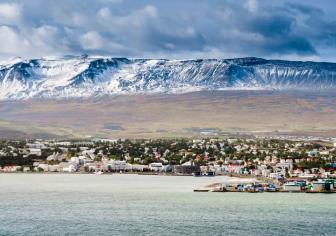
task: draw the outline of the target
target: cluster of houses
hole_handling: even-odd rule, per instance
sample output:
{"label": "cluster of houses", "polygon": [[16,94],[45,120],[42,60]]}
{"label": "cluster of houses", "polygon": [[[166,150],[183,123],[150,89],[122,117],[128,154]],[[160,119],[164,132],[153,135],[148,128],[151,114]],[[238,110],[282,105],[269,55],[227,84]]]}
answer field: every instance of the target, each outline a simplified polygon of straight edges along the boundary
{"label": "cluster of houses", "polygon": [[197,172],[206,173],[211,172],[219,174],[246,175],[276,179],[278,180],[292,178],[331,178],[336,177],[336,142],[279,140],[275,139],[253,139],[225,138],[193,139],[123,140],[99,139],[79,141],[32,140],[24,141],[1,141],[0,146],[0,172],[84,172],[160,172],[180,174],[191,174]]}

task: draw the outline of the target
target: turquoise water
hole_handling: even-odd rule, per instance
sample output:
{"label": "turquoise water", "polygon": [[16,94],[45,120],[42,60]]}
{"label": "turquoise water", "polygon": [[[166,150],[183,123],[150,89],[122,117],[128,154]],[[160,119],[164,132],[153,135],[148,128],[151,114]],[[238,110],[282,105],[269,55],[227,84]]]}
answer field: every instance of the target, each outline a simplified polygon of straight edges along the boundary
{"label": "turquoise water", "polygon": [[29,174],[1,174],[0,179],[0,235],[336,235],[336,195],[280,193],[195,193],[191,191],[194,187],[217,181],[226,180],[228,177],[204,178],[124,175],[116,175],[108,176],[51,174],[47,175]]}

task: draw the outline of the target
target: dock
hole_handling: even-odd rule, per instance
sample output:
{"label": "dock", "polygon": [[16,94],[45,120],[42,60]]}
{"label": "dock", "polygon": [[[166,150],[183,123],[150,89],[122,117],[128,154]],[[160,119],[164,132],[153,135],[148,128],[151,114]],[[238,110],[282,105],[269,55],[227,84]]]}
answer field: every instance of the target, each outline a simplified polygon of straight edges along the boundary
{"label": "dock", "polygon": [[235,192],[258,193],[266,192],[279,193],[322,193],[327,194],[336,193],[335,182],[333,179],[320,179],[316,181],[312,181],[308,182],[300,180],[301,181],[294,181],[288,182],[280,186],[274,183],[270,182],[263,182],[253,179],[248,180],[250,181],[243,180],[237,181],[231,181],[224,183],[215,183],[208,185],[203,188],[194,189],[194,192]]}

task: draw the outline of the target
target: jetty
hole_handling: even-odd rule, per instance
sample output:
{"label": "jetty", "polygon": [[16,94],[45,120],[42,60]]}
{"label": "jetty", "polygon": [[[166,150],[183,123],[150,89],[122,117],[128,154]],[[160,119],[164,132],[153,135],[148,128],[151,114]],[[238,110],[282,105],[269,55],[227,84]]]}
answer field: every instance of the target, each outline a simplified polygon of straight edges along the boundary
{"label": "jetty", "polygon": [[194,192],[237,192],[256,193],[269,192],[292,193],[336,193],[336,188],[334,179],[319,179],[315,181],[307,181],[303,180],[293,181],[282,184],[282,185],[270,182],[264,182],[254,179],[244,179],[240,180],[236,180],[228,181],[224,183],[214,183],[206,186],[202,188],[194,189]]}

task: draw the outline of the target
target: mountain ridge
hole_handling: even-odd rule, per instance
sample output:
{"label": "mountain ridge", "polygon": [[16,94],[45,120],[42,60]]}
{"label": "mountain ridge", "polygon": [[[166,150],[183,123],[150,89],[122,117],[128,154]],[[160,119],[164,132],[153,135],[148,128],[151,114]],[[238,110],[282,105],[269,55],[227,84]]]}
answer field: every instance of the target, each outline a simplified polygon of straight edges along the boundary
{"label": "mountain ridge", "polygon": [[37,59],[23,59],[17,58],[11,61],[0,63],[0,100],[17,100],[35,98],[75,98],[98,97],[104,95],[127,94],[179,93],[208,90],[305,90],[336,89],[336,63],[326,62],[271,60],[253,57],[226,59],[206,59],[184,60],[154,59],[136,59],[105,57],[73,56],[53,57]]}

